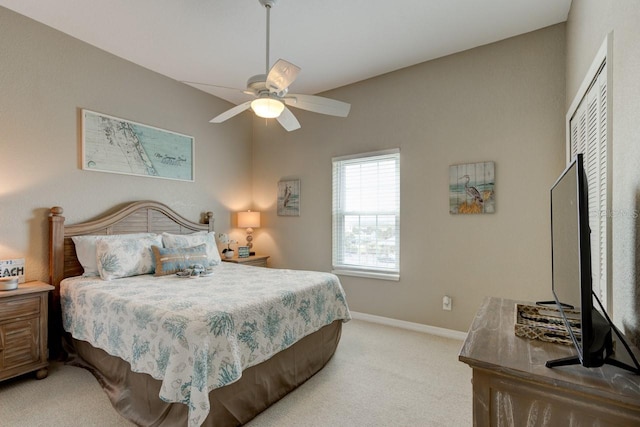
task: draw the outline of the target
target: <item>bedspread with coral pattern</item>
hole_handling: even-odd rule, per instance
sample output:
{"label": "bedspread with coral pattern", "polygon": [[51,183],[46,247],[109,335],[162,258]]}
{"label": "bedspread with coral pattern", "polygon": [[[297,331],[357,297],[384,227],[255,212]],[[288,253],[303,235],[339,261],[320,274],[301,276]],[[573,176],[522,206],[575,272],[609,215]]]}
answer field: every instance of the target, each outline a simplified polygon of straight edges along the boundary
{"label": "bedspread with coral pattern", "polygon": [[343,288],[334,274],[306,271],[270,269],[222,263],[216,267],[213,276],[194,279],[174,276],[157,277],[145,275],[105,281],[97,277],[77,277],[65,279],[60,286],[64,328],[75,338],[85,341],[129,362],[133,371],[146,373],[163,382],[159,398],[171,402],[180,402],[189,406],[189,426],[199,426],[209,413],[208,391],[232,383],[240,378],[244,369],[260,363],[304,337],[337,320],[349,321],[350,315]]}

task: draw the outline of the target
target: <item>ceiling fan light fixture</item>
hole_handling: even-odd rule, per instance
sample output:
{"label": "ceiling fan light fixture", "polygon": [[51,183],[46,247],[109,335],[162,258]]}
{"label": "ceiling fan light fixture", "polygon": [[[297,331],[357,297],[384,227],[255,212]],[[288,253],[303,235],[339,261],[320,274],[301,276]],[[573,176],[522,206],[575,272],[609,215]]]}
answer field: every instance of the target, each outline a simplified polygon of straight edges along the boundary
{"label": "ceiling fan light fixture", "polygon": [[251,107],[255,114],[260,117],[265,118],[276,118],[280,116],[283,111],[285,107],[281,101],[274,99],[265,97],[256,99],[251,102]]}
{"label": "ceiling fan light fixture", "polygon": [[301,68],[285,60],[280,59],[270,67],[269,55],[270,35],[270,10],[279,0],[257,0],[266,10],[266,50],[265,73],[253,76],[248,79],[245,94],[257,98],[252,101],[248,100],[222,113],[210,120],[211,123],[221,123],[251,108],[256,116],[267,119],[276,118],[280,125],[287,131],[293,131],[301,127],[299,122],[291,111],[286,105],[313,112],[340,117],[347,117],[350,109],[350,104],[344,102],[312,95],[293,94],[289,93],[289,87],[296,79]]}

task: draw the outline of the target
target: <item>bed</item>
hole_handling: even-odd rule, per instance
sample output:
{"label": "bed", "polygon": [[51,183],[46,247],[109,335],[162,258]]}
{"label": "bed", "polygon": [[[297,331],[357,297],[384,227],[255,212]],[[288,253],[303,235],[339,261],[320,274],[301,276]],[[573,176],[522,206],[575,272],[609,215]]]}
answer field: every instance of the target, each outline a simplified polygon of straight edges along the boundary
{"label": "bed", "polygon": [[[121,206],[95,220],[65,226],[62,208],[53,207],[50,214],[50,279],[53,286],[50,329],[52,351],[68,355],[69,362],[89,369],[97,378],[117,411],[138,426],[234,426],[244,424],[323,368],[333,355],[340,340],[342,323],[350,319],[344,292],[337,277],[329,273],[270,269],[219,262],[218,247],[209,243],[214,231],[213,213],[204,213],[199,222],[190,222],[165,205],[151,200]],[[177,256],[180,260],[210,265],[208,277],[182,278],[174,273],[182,265],[173,263]],[[87,264],[87,253],[97,260],[98,272]],[[56,345],[64,341],[64,352]]]}

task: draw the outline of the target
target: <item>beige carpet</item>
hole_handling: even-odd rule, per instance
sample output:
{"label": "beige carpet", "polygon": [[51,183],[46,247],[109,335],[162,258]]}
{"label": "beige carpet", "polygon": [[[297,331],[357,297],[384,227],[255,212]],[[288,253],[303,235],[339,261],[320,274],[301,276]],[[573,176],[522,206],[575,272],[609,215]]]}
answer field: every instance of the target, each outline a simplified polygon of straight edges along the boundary
{"label": "beige carpet", "polygon": [[[463,342],[420,333],[354,320],[344,325],[342,339],[334,357],[325,368],[300,387],[249,423],[249,427],[404,426],[472,426],[471,369],[456,359]],[[0,383],[0,426],[131,426],[116,413],[94,377],[84,369],[54,363],[47,379],[38,381],[28,376]]]}

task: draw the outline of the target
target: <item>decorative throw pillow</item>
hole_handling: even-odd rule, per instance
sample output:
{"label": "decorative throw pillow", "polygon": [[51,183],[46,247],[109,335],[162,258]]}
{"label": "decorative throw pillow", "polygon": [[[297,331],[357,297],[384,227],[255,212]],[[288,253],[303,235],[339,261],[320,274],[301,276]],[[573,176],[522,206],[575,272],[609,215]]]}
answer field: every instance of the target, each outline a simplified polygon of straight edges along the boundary
{"label": "decorative throw pillow", "polygon": [[117,235],[94,235],[72,236],[71,238],[75,246],[76,255],[84,270],[83,277],[99,276],[96,253],[96,242],[98,238],[105,239],[114,239],[112,240],[146,237],[153,237],[158,235],[154,233],[133,233],[135,234]]}
{"label": "decorative throw pillow", "polygon": [[152,250],[155,262],[155,276],[160,276],[172,274],[185,269],[195,264],[199,264],[206,265],[207,261],[207,248],[205,243],[197,246],[184,248],[164,248],[157,246],[152,246]]}
{"label": "decorative throw pillow", "polygon": [[192,234],[182,235],[171,234],[166,232],[162,233],[162,234],[162,240],[165,248],[183,248],[197,246],[202,244],[206,244],[207,262],[207,266],[214,266],[219,264],[221,260],[217,245],[215,239],[215,232],[197,232]]}
{"label": "decorative throw pillow", "polygon": [[153,273],[155,269],[154,261],[151,247],[155,245],[159,247],[162,243],[161,235],[152,235],[154,236],[132,238],[110,239],[98,238],[96,242],[96,253],[98,269],[100,275],[103,280],[111,280],[117,278]]}

